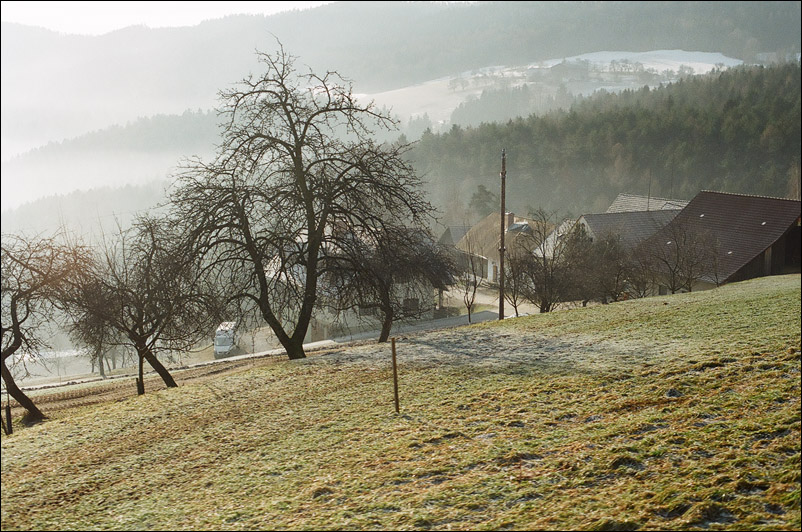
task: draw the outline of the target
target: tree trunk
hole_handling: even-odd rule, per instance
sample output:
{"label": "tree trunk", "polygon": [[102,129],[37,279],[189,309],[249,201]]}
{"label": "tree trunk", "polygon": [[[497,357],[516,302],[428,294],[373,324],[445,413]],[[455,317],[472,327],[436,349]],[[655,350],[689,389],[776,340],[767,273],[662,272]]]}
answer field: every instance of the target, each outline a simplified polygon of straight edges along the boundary
{"label": "tree trunk", "polygon": [[392,326],[394,315],[392,308],[384,308],[384,317],[380,334],[380,336],[377,342],[382,343],[387,342]]}
{"label": "tree trunk", "polygon": [[306,358],[306,356],[303,347],[303,338],[297,340],[293,337],[285,344],[283,346],[290,360],[294,360]]}
{"label": "tree trunk", "polygon": [[9,369],[6,366],[4,359],[2,362],[2,378],[5,383],[6,389],[9,395],[15,399],[26,411],[23,420],[26,424],[31,424],[43,421],[46,417],[35,405],[31,399],[17,386]]}
{"label": "tree trunk", "polygon": [[137,387],[137,391],[138,395],[144,395],[145,391],[144,386],[143,371],[144,359],[142,355],[138,355],[138,372]]}
{"label": "tree trunk", "polygon": [[99,373],[102,378],[105,378],[106,376],[105,374],[104,359],[102,352],[98,352],[98,356],[97,357],[98,363]]}
{"label": "tree trunk", "polygon": [[144,353],[144,357],[155,371],[161,376],[166,386],[170,388],[178,386],[172,376],[167,369],[150,350],[149,350]]}
{"label": "tree trunk", "polygon": [[262,316],[273,331],[279,341],[284,348],[290,360],[301,359],[306,357],[303,347],[303,342],[306,332],[306,327],[301,335],[300,329],[297,325],[292,337],[288,335],[279,321],[273,313],[265,297],[260,300],[260,308]]}

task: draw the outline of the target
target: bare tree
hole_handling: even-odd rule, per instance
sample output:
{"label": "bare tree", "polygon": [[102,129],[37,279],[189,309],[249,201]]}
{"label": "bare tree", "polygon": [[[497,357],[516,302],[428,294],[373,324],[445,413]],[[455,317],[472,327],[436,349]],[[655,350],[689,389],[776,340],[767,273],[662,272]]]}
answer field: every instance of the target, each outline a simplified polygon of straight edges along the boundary
{"label": "bare tree", "polygon": [[362,104],[353,96],[351,83],[334,72],[299,74],[295,67],[295,58],[281,48],[273,55],[259,52],[258,57],[266,72],[246,78],[236,87],[221,93],[222,139],[216,159],[208,164],[194,159],[179,176],[171,197],[173,207],[187,227],[215,282],[228,287],[231,298],[245,301],[256,307],[292,360],[305,357],[303,343],[317,303],[319,279],[325,274],[326,255],[338,255],[348,234],[369,235],[379,233],[389,220],[420,227],[433,210],[421,193],[417,176],[403,157],[409,146],[378,144],[371,137],[376,130],[397,129],[396,121],[370,104]]}
{"label": "bare tree", "polygon": [[629,284],[633,274],[632,256],[622,243],[620,235],[615,233],[608,233],[597,237],[592,243],[579,247],[587,250],[587,256],[583,263],[580,283],[585,285],[585,292],[583,296],[583,301],[596,300],[604,304],[618,301],[629,297]]}
{"label": "bare tree", "polygon": [[529,279],[527,272],[531,265],[534,259],[533,251],[528,244],[531,244],[531,239],[527,239],[525,235],[521,235],[513,239],[510,245],[506,246],[504,267],[505,273],[505,285],[504,296],[506,301],[513,307],[516,317],[519,317],[519,307],[525,300],[524,294],[528,292],[527,283]]}
{"label": "bare tree", "polygon": [[[382,326],[378,342],[387,342],[393,322],[400,319],[417,318],[429,310],[434,289],[443,290],[455,282],[456,268],[448,251],[436,243],[430,233],[420,228],[398,227],[387,226],[375,235],[363,238],[354,236],[351,241],[341,240],[341,255],[329,256],[328,273],[324,282],[328,291],[327,304],[339,312],[354,309],[376,309],[382,313]],[[428,300],[420,304],[421,295]]]}
{"label": "bare tree", "polygon": [[90,346],[126,345],[136,352],[138,360],[137,393],[144,394],[144,361],[157,372],[168,387],[178,386],[172,376],[157,355],[191,348],[201,339],[207,337],[216,319],[209,289],[203,284],[198,262],[174,231],[175,221],[142,216],[129,231],[120,229],[113,240],[104,239],[99,253],[92,265],[65,296],[63,301],[73,320],[72,333]]}
{"label": "bare tree", "polygon": [[581,302],[584,307],[590,300],[605,300],[601,284],[602,271],[596,262],[599,258],[599,249],[594,243],[581,224],[574,224],[572,228],[563,238],[561,242],[561,259],[559,267],[561,281],[564,286],[560,298],[561,302],[572,301]]}
{"label": "bare tree", "polygon": [[647,247],[642,243],[629,251],[630,263],[626,291],[627,296],[633,298],[642,298],[647,297],[652,294],[656,283],[654,266]]}
{"label": "bare tree", "polygon": [[463,302],[467,310],[468,320],[470,324],[472,321],[472,314],[478,288],[482,281],[483,274],[486,268],[484,265],[485,259],[475,254],[475,245],[472,237],[469,231],[462,239],[463,247],[460,251],[458,262],[459,282],[460,291],[463,297]]}
{"label": "bare tree", "polygon": [[33,422],[44,420],[45,415],[17,385],[10,368],[14,363],[24,364],[24,356],[36,357],[47,345],[45,337],[48,333],[48,327],[54,316],[56,296],[74,274],[84,266],[85,250],[78,248],[69,248],[59,243],[57,237],[45,238],[30,238],[14,235],[2,235],[1,267],[2,305],[0,328],[2,335],[2,378],[9,394],[26,410],[24,421]]}
{"label": "bare tree", "polygon": [[681,290],[691,291],[694,283],[707,275],[715,278],[717,284],[718,266],[716,256],[717,245],[713,236],[701,229],[696,227],[688,220],[678,216],[658,233],[643,244],[644,249],[639,252],[646,254],[655,281],[673,294]]}
{"label": "bare tree", "polygon": [[525,298],[539,307],[541,313],[549,312],[561,303],[569,300],[575,287],[574,273],[572,261],[572,244],[576,242],[574,234],[563,221],[555,223],[556,215],[540,208],[529,215],[534,220],[531,246],[534,258],[526,272],[527,280]]}
{"label": "bare tree", "polygon": [[[106,376],[104,363],[105,361],[105,353],[111,346],[117,344],[111,339],[114,333],[112,328],[107,326],[101,314],[87,314],[84,319],[72,325],[70,329],[70,335],[76,344],[86,346],[90,349],[89,356],[92,367],[94,373],[94,366],[97,365],[99,373],[104,379]],[[103,313],[110,314],[113,310],[109,309]]]}

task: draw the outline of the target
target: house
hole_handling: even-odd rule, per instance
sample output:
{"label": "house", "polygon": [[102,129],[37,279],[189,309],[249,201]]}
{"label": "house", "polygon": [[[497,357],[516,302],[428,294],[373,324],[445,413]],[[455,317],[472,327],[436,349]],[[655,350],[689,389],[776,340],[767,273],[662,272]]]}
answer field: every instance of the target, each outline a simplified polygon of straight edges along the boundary
{"label": "house", "polygon": [[764,276],[800,272],[800,200],[786,199],[706,191],[702,191],[665,226],[650,239],[648,244],[654,246],[672,246],[678,233],[701,235],[706,238],[705,245],[712,259],[704,272],[698,278],[692,289],[703,289],[726,283]]}
{"label": "house", "polygon": [[609,212],[598,214],[585,214],[578,219],[577,225],[583,227],[591,241],[601,239],[608,235],[616,235],[625,249],[633,249],[641,242],[649,238],[666,225],[678,214],[681,210],[667,210],[632,211]]}
{"label": "house", "polygon": [[610,213],[644,211],[675,210],[680,210],[686,206],[690,202],[683,200],[679,200],[620,193],[605,212]]}
{"label": "house", "polygon": [[[468,257],[479,260],[477,273],[484,279],[492,283],[498,282],[499,274],[500,255],[499,251],[500,241],[501,222],[499,213],[492,213],[473,226],[457,243],[456,248]],[[510,249],[517,238],[533,234],[536,222],[532,220],[516,216],[512,213],[507,212],[504,219],[505,237],[505,248]]]}
{"label": "house", "polygon": [[618,235],[626,248],[631,249],[671,221],[682,208],[687,205],[687,201],[656,198],[622,193],[618,195],[605,213],[593,214],[586,214],[575,220],[571,219],[563,221],[546,239],[541,249],[536,250],[536,255],[552,256],[560,241],[578,227],[582,227],[592,241],[610,235]]}

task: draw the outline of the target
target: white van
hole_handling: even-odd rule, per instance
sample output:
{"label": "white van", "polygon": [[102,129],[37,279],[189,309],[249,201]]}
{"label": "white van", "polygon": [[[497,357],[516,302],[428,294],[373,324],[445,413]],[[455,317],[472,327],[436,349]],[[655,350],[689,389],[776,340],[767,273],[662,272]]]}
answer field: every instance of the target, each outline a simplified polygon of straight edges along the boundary
{"label": "white van", "polygon": [[236,322],[224,322],[219,325],[216,331],[214,339],[214,358],[228,357],[237,346],[236,331]]}

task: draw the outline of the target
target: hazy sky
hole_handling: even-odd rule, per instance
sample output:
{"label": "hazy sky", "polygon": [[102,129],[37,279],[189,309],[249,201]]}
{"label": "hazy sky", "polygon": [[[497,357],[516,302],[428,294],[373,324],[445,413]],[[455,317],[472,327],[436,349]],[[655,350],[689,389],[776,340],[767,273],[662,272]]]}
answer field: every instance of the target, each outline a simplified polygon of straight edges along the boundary
{"label": "hazy sky", "polygon": [[295,9],[304,9],[330,3],[323,1],[120,1],[9,1],[3,0],[0,4],[2,22],[12,22],[41,27],[64,33],[98,35],[133,25],[146,25],[150,27],[181,26],[197,25],[204,20],[212,19],[234,14],[270,14]]}

